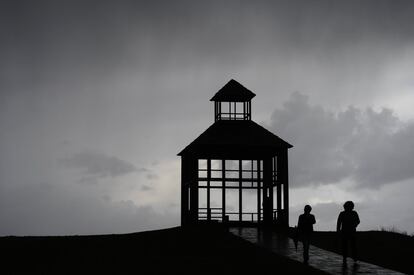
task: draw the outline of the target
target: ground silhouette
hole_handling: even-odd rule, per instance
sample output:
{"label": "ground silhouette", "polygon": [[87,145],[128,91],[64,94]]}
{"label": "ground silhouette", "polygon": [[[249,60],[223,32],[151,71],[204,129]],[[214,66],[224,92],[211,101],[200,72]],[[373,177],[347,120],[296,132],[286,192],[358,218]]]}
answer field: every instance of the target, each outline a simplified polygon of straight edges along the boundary
{"label": "ground silhouette", "polygon": [[214,227],[186,228],[177,227],[169,229],[130,234],[114,235],[78,236],[60,237],[0,237],[0,243],[3,253],[2,265],[0,270],[0,274],[326,274],[283,257],[275,255],[225,231],[221,228]]}
{"label": "ground silhouette", "polygon": [[[380,231],[361,231],[356,233],[356,236],[358,244],[358,259],[380,266],[405,273],[410,274],[414,274],[414,266],[413,262],[414,248],[414,237],[407,235],[394,232]],[[320,232],[317,231],[312,234],[311,244],[336,253],[341,255],[341,240],[337,232]],[[292,237],[294,233],[294,230],[292,227],[291,231]]]}
{"label": "ground silhouette", "polygon": [[[227,232],[222,228],[213,227],[187,228],[176,227],[168,229],[128,234],[111,235],[78,236],[56,237],[0,237],[0,245],[2,252],[0,274],[162,274],[326,274],[295,261],[279,256],[246,241]],[[409,274],[414,274],[414,267],[411,262],[414,254],[414,237],[391,232],[375,231],[366,232],[357,232],[359,258],[364,261]],[[311,243],[317,246],[337,253],[341,253],[340,240],[336,232],[313,232]]]}

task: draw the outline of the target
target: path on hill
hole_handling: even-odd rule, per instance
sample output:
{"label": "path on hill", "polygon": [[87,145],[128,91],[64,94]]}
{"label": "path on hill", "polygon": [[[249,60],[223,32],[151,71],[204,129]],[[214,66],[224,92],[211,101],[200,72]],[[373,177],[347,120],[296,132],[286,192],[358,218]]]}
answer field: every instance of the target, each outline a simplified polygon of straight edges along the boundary
{"label": "path on hill", "polygon": [[[342,260],[342,256],[332,252],[321,249],[311,245],[309,252],[310,257],[309,261],[309,265],[315,268],[326,272],[332,274],[350,275],[353,274],[379,274],[383,275],[404,274],[398,272],[380,267],[369,263],[358,261],[358,265],[354,265],[352,259],[349,260],[347,265],[343,267]],[[302,253],[302,246],[299,242],[297,252],[292,239],[272,231],[266,231],[255,228],[230,228],[230,232],[237,236],[241,237],[249,242],[253,243],[296,261],[303,262]]]}

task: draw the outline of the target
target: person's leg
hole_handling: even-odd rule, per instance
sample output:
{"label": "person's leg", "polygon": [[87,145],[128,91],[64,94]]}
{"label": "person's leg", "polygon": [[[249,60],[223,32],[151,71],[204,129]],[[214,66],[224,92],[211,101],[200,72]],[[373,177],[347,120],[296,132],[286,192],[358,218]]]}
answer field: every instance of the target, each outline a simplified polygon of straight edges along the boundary
{"label": "person's leg", "polygon": [[348,239],[346,234],[344,233],[342,233],[341,236],[341,245],[343,260],[343,262],[346,262],[347,256],[347,248],[348,242],[347,238]]}
{"label": "person's leg", "polygon": [[349,237],[350,241],[352,257],[355,263],[357,260],[357,254],[356,237],[356,233],[354,233]]}
{"label": "person's leg", "polygon": [[303,258],[305,263],[307,263],[309,259],[309,238],[307,237],[305,237],[303,241]]}

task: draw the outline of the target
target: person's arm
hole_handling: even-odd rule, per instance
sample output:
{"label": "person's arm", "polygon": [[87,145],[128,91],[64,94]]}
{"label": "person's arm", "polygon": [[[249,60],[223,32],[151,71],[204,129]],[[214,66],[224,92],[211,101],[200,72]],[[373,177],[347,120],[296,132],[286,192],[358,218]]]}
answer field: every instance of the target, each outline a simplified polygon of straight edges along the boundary
{"label": "person's arm", "polygon": [[312,215],[312,218],[311,223],[314,224],[316,223],[316,220],[314,215]]}
{"label": "person's arm", "polygon": [[342,222],[342,218],[341,213],[340,213],[337,220],[337,227],[336,231],[339,232],[341,228]]}
{"label": "person's arm", "polygon": [[357,212],[355,212],[355,229],[360,223],[360,221],[359,216]]}

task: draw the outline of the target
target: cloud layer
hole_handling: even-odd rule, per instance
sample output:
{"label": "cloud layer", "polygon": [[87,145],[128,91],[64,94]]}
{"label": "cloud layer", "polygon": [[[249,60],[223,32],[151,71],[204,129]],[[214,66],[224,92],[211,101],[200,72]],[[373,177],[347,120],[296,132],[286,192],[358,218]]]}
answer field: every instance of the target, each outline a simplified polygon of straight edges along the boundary
{"label": "cloud layer", "polygon": [[[316,1],[173,1],[61,1],[40,0],[36,1],[1,1],[0,6],[0,195],[0,234],[40,234],[122,232],[175,225],[179,222],[180,166],[176,154],[210,125],[213,119],[211,96],[231,78],[235,78],[257,94],[253,107],[253,119],[264,121],[274,109],[278,108],[269,124],[275,133],[295,145],[290,154],[292,187],[311,187],[291,189],[292,207],[303,203],[340,202],[344,199],[353,199],[363,191],[382,186],[377,193],[394,200],[388,201],[390,210],[384,209],[372,215],[398,217],[394,224],[414,228],[414,218],[397,214],[400,209],[412,209],[411,197],[403,196],[397,200],[391,189],[399,189],[393,182],[412,178],[411,163],[413,125],[400,120],[391,110],[365,109],[365,106],[387,106],[408,118],[413,117],[414,2],[382,0]],[[306,91],[318,105],[313,105],[301,94],[294,95],[283,105],[293,90]],[[355,185],[367,187],[350,190],[337,182],[349,180]],[[407,194],[411,183],[408,179],[401,189]],[[96,150],[82,152],[82,147]],[[162,214],[171,211],[167,220]],[[343,108],[351,103],[357,107]],[[372,219],[373,226],[381,223]]]}
{"label": "cloud layer", "polygon": [[357,186],[369,188],[377,188],[383,185],[414,178],[414,170],[411,165],[414,161],[414,123],[410,121],[406,122],[402,121],[389,109],[374,110],[370,108],[363,109],[350,106],[344,110],[330,110],[319,105],[310,105],[308,97],[300,93],[296,92],[284,103],[283,107],[274,111],[271,118],[270,127],[274,132],[293,144],[294,148],[290,151],[291,157],[291,181],[293,187],[336,183],[346,179],[353,180]]}
{"label": "cloud layer", "polygon": [[138,169],[132,164],[126,161],[113,156],[109,156],[98,152],[87,151],[77,153],[71,156],[60,160],[61,163],[67,167],[71,168],[80,169],[84,177],[83,177],[81,181],[87,181],[100,179],[107,178],[113,178],[134,172],[141,171],[139,172],[147,171],[147,169],[143,168]]}
{"label": "cloud layer", "polygon": [[114,200],[107,196],[103,196],[99,190],[93,189],[94,193],[86,189],[88,186],[55,186],[51,188],[43,185],[33,184],[23,188],[15,187],[9,192],[16,192],[14,197],[1,196],[0,221],[1,219],[0,235],[59,235],[127,233],[178,225],[179,218],[177,212],[168,210],[158,211],[151,206],[140,206],[130,200]]}

